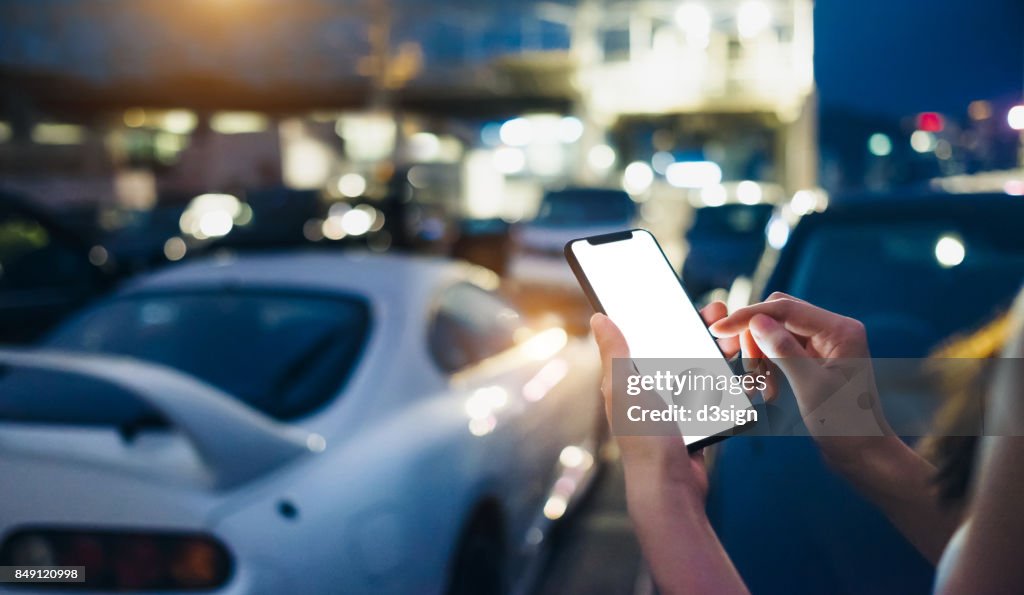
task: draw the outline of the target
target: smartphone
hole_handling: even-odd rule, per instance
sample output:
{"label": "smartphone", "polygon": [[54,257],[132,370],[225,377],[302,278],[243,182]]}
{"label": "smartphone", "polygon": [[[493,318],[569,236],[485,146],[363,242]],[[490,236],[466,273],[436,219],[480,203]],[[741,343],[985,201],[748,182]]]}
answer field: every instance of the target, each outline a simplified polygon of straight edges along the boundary
{"label": "smartphone", "polygon": [[[649,231],[642,228],[583,238],[568,242],[564,250],[566,259],[594,309],[608,316],[623,333],[635,364],[643,358],[678,358],[698,360],[712,372],[730,378],[736,374],[711,334],[657,241]],[[705,426],[714,430],[710,436],[682,436],[691,452],[756,424],[756,416],[738,425],[731,421]],[[723,395],[721,405],[744,409],[753,407],[747,395],[727,393]]]}

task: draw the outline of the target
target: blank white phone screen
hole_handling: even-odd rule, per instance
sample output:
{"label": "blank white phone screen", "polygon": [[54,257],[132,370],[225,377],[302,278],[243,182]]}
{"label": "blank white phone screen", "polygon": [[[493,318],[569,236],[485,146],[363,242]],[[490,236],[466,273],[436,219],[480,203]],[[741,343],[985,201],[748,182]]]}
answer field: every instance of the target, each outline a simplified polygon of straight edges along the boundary
{"label": "blank white phone screen", "polygon": [[[732,376],[733,372],[680,283],[653,236],[645,230],[633,230],[632,238],[596,244],[583,240],[573,242],[570,248],[605,313],[618,327],[625,337],[632,358],[669,358],[700,359],[710,373]],[[726,398],[737,408],[747,408],[751,404],[745,396],[726,394]],[[683,436],[688,445],[706,436]],[[643,362],[636,362],[640,373],[652,374],[658,370],[643,370]],[[720,431],[729,430],[733,424],[725,423]]]}

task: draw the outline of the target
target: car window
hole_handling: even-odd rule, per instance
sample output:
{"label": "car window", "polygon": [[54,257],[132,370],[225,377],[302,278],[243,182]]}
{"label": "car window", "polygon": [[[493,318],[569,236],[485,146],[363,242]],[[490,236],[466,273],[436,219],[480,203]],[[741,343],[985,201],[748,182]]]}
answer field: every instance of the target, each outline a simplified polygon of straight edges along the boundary
{"label": "car window", "polygon": [[[205,292],[128,296],[107,301],[67,324],[45,341],[47,348],[128,356],[174,368],[199,378],[275,418],[290,419],[315,410],[337,396],[354,369],[366,340],[370,322],[367,304],[358,297],[332,297],[222,290]],[[132,416],[144,418],[150,415],[131,400],[108,396],[109,388],[85,382],[78,386],[53,376],[14,370],[0,379],[0,418],[72,423],[127,423]]]}
{"label": "car window", "polygon": [[707,207],[696,210],[694,222],[687,235],[691,238],[697,237],[701,238],[706,237],[716,238],[723,237],[734,238],[738,236],[752,236],[761,237],[773,211],[773,207],[767,204],[749,205],[725,205],[717,207]]}
{"label": "car window", "polygon": [[923,354],[950,335],[975,327],[993,316],[998,307],[1008,305],[1024,278],[1024,247],[1004,242],[995,243],[982,232],[962,233],[941,222],[920,222],[912,226],[880,223],[836,224],[819,226],[801,246],[786,247],[798,250],[790,279],[780,289],[830,310],[862,320],[868,328],[874,355],[914,356]]}
{"label": "car window", "polygon": [[613,190],[564,190],[548,193],[543,199],[533,224],[543,226],[602,224],[626,224],[635,214],[636,208],[634,203],[627,193]]}
{"label": "car window", "polygon": [[90,283],[93,279],[95,272],[84,251],[63,238],[54,234],[35,218],[15,211],[0,210],[0,290],[48,288]]}
{"label": "car window", "polygon": [[523,326],[519,312],[497,294],[468,283],[458,283],[444,290],[441,295],[434,318],[429,329],[429,349],[436,362],[445,371],[454,372],[513,347],[515,343],[515,332]]}

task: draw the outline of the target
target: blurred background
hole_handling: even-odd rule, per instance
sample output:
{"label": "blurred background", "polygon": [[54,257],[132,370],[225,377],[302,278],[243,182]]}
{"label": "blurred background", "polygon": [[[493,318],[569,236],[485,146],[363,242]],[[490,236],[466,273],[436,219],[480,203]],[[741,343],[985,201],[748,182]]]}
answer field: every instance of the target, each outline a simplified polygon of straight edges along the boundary
{"label": "blurred background", "polygon": [[[734,309],[779,289],[865,321],[875,356],[923,357],[953,335],[970,331],[1006,309],[1024,275],[1024,5],[1011,0],[860,0],[417,1],[413,0],[3,0],[0,14],[0,342],[0,475],[25,479],[0,516],[0,562],[87,564],[94,590],[272,592],[299,586],[310,592],[478,592],[597,593],[652,592],[623,504],[621,475],[598,408],[596,356],[587,336],[589,309],[561,255],[566,240],[636,226],[653,230],[695,301],[723,299]],[[713,521],[754,593],[926,592],[932,571],[885,521],[825,469],[806,440],[749,437],[730,441],[717,451],[710,508]]]}

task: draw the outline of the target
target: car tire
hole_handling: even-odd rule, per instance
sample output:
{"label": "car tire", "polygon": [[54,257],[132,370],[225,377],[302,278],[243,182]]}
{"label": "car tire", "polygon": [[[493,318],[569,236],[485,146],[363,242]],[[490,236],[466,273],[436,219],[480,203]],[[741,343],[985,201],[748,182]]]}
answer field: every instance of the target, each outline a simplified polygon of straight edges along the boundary
{"label": "car tire", "polygon": [[504,571],[505,548],[502,533],[500,517],[492,506],[481,506],[462,535],[453,560],[447,595],[503,595],[506,591],[506,579]]}

